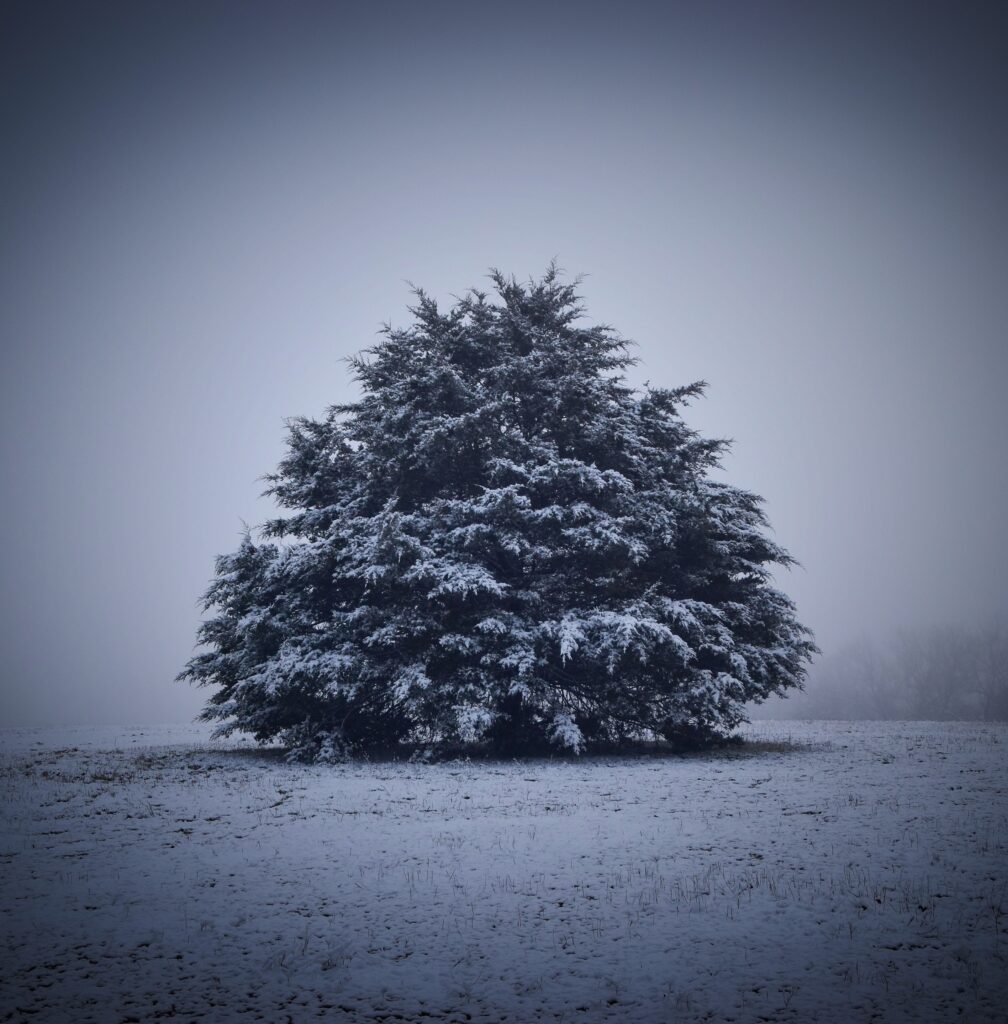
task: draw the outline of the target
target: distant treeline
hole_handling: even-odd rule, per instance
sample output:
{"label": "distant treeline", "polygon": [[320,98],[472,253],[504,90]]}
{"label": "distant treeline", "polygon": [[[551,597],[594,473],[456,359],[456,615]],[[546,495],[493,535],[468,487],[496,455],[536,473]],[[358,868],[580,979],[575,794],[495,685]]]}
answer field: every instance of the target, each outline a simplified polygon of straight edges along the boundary
{"label": "distant treeline", "polygon": [[885,644],[865,640],[819,659],[811,668],[805,691],[753,708],[753,717],[871,720],[1008,720],[1008,620],[999,620],[976,626],[945,626],[896,632]]}

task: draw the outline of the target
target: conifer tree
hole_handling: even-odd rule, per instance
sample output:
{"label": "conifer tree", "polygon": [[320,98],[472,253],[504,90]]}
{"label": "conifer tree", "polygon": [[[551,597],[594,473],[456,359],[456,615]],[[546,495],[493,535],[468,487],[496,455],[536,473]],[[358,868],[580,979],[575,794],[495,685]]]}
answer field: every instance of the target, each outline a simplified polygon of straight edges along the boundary
{"label": "conifer tree", "polygon": [[378,344],[350,361],[362,396],[352,404],[332,406],[323,418],[291,420],[287,450],[267,489],[285,512],[218,560],[199,637],[204,646],[179,676],[215,689],[201,717],[218,723],[217,734],[247,730],[263,741],[280,737],[299,756],[324,759],[401,742],[486,743],[501,751],[564,749],[577,752],[638,738],[698,739],[729,730],[745,719],[745,704],[800,686],[815,645],[788,598],[771,584],[771,569],[794,560],[768,537],[762,498],[710,478],[726,443],[701,437],[684,423],[680,409],[703,392],[703,382],[673,389],[630,389],[623,373],[634,361],[623,338],[607,326],[586,326],[576,288],[552,265],[541,280],[523,284],[494,272],[495,295],[473,289],[445,311],[418,289],[409,327],[386,327]]}

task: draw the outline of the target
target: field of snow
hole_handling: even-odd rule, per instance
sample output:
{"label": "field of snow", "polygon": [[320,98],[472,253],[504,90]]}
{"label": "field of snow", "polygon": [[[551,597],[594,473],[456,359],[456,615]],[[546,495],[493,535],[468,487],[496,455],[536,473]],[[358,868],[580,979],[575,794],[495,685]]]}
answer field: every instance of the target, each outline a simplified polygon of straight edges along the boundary
{"label": "field of snow", "polygon": [[0,1020],[113,1022],[166,1020],[507,1021],[1004,1021],[1008,1002],[1008,725],[767,722],[748,727],[751,749],[681,758],[290,767],[270,752],[209,744],[198,728],[0,732],[0,921],[2,925]]}

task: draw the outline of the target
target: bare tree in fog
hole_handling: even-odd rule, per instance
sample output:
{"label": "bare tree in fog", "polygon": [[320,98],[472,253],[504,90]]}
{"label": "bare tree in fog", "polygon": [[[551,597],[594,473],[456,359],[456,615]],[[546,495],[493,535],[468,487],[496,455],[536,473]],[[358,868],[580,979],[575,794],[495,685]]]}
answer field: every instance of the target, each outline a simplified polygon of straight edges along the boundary
{"label": "bare tree in fog", "polygon": [[990,623],[980,630],[980,642],[973,660],[974,682],[981,704],[982,717],[986,720],[1008,720],[1008,624],[1001,620]]}
{"label": "bare tree in fog", "polygon": [[1008,621],[1000,618],[979,626],[946,625],[903,630],[886,647],[866,638],[826,657],[812,669],[806,691],[770,712],[774,717],[873,720],[1008,720]]}

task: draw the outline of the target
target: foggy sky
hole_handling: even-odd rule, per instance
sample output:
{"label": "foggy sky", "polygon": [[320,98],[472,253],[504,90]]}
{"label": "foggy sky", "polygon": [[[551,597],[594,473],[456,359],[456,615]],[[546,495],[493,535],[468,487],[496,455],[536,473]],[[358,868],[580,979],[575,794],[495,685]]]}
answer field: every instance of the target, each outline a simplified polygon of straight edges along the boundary
{"label": "foggy sky", "polygon": [[1006,607],[1006,404],[1007,52],[995,5],[678,5],[278,4],[5,4],[0,29],[3,143],[0,249],[4,564],[0,580],[0,725],[189,721],[207,695],[172,680],[191,653],[214,554],[235,548],[242,528],[272,514],[260,479],[283,454],[283,417],[317,413],[356,394],[341,359],[374,342],[382,321],[405,324],[410,280],[447,301],[498,268],[521,277],[540,274],[553,256],[583,283],[588,312],[639,343],[634,381],[673,386],[704,377],[711,388],[687,419],[706,433],[735,439],[725,477],[764,495],[776,537],[804,566],[779,578],[826,652],[861,633],[932,621],[966,621]]}

